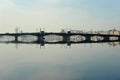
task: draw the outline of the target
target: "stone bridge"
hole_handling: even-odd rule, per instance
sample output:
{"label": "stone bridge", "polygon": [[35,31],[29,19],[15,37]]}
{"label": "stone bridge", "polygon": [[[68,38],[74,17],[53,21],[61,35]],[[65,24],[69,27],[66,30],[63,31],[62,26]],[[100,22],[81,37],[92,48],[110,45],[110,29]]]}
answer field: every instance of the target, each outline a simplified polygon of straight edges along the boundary
{"label": "stone bridge", "polygon": [[[47,42],[45,40],[45,36],[49,36],[54,35],[63,37],[62,38],[62,40],[57,42],[53,42],[56,43],[68,43],[66,44],[75,43],[88,43],[89,41],[89,43],[104,42],[119,41],[120,41],[120,35],[116,35],[106,34],[95,34],[81,33],[72,33],[69,31],[66,33],[62,33],[52,32],[48,32],[40,31],[42,32],[38,32],[24,33],[8,33],[0,34],[0,38],[2,36],[10,36],[14,37],[14,41],[12,42],[20,42],[18,39],[18,37],[27,35],[34,36],[38,39],[37,40],[31,43],[44,43],[42,44],[46,43],[49,43],[49,41]],[[82,40],[79,40],[75,41],[73,40],[75,39],[71,40],[72,39],[70,38],[76,36],[81,36],[82,38]],[[94,39],[94,37],[97,37],[97,40]]]}

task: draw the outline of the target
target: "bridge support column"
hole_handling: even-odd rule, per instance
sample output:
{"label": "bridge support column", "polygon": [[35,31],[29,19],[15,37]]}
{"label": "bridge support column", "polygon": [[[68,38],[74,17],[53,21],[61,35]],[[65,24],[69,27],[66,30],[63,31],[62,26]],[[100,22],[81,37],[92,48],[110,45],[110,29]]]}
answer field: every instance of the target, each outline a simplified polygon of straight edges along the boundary
{"label": "bridge support column", "polygon": [[120,41],[120,35],[118,38],[118,41]]}
{"label": "bridge support column", "polygon": [[70,42],[70,37],[67,35],[63,35],[63,42],[68,43],[66,42]]}
{"label": "bridge support column", "polygon": [[88,35],[84,37],[86,38],[85,41],[90,42],[91,40],[91,36]]}
{"label": "bridge support column", "polygon": [[18,35],[15,35],[15,42],[18,42]]}
{"label": "bridge support column", "polygon": [[44,45],[44,31],[41,31],[40,34],[37,35],[37,43],[41,43],[41,45]]}
{"label": "bridge support column", "polygon": [[104,36],[103,42],[104,41],[110,41],[110,37],[108,36]]}
{"label": "bridge support column", "polygon": [[68,33],[65,35],[63,35],[63,42],[66,43],[68,44],[66,45],[71,45],[70,40],[70,36],[71,32],[69,30]]}

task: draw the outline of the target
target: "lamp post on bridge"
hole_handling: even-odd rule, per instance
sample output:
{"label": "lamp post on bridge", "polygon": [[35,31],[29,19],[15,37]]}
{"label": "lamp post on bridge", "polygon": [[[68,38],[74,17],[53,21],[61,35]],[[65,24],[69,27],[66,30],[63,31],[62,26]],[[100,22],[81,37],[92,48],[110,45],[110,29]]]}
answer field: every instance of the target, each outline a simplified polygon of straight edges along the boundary
{"label": "lamp post on bridge", "polygon": [[18,32],[18,28],[16,26],[15,31],[16,35]]}

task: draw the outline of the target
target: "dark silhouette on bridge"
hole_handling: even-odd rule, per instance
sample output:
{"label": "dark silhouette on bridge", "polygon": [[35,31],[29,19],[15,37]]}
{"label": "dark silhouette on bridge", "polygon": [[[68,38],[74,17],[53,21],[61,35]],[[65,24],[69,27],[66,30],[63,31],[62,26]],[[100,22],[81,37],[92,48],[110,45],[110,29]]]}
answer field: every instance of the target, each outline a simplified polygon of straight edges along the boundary
{"label": "dark silhouette on bridge", "polygon": [[[6,33],[0,34],[0,36],[10,36],[14,37],[14,40],[12,41],[8,41],[9,44],[9,42],[12,43],[29,43],[33,44],[31,43],[35,44],[33,43],[39,44],[43,44],[41,45],[48,44],[63,44],[67,43],[68,45],[78,43],[98,43],[109,42],[113,42],[120,41],[120,35],[110,34],[96,34],[82,33],[71,33],[69,30],[67,33],[63,33],[51,32],[46,32],[42,31],[40,32],[26,33]],[[36,36],[37,38],[37,40],[36,41],[28,42],[23,42],[18,40],[19,35],[20,36],[24,36],[27,35]],[[54,42],[46,42],[45,40],[45,36],[50,36],[48,35],[52,35],[61,36],[63,38],[62,41]],[[70,38],[72,36],[77,36],[77,35],[85,37],[85,40],[79,41],[75,42],[77,41],[71,41]],[[95,37],[94,36],[102,37],[104,39],[100,40],[96,40],[98,41],[91,40],[91,37]],[[115,37],[118,38],[114,40],[110,40],[111,37]]]}

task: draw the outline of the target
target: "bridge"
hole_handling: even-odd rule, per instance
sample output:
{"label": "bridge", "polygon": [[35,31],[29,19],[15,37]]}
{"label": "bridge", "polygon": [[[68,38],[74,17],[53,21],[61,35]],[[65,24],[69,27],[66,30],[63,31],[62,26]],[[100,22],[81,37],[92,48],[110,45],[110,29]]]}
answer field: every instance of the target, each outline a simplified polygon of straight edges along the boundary
{"label": "bridge", "polygon": [[[93,43],[108,42],[113,42],[120,41],[120,35],[110,34],[97,34],[83,33],[72,33],[69,31],[66,33],[52,32],[48,32],[40,31],[42,32],[38,32],[24,33],[4,33],[0,34],[0,37],[7,36],[15,37],[14,38],[14,40],[9,42],[18,43],[34,43],[43,44],[44,45],[46,43],[50,44],[54,43],[55,44],[59,43],[62,44],[67,43],[69,45],[72,43]],[[27,36],[25,35],[34,36],[37,38],[35,41],[29,42],[20,41],[18,38],[21,36]],[[50,35],[54,35],[62,37],[62,40],[61,41],[51,42],[45,40],[45,36],[52,36]],[[72,39],[70,38],[76,36],[81,36],[82,38],[82,40],[76,40],[78,41],[70,40]],[[95,40],[92,38],[97,37],[97,40]]]}

